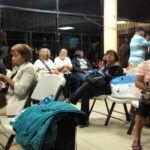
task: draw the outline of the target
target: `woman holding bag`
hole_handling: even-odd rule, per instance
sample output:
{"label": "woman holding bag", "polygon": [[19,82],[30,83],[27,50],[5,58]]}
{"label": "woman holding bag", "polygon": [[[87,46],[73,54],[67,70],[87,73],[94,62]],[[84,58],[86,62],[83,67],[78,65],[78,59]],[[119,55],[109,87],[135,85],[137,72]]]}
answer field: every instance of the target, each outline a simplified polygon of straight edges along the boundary
{"label": "woman holding bag", "polygon": [[111,92],[110,86],[109,83],[111,79],[116,77],[119,76],[123,75],[123,69],[118,65],[117,64],[118,58],[117,53],[113,50],[108,50],[106,53],[106,60],[104,64],[100,67],[102,68],[98,71],[100,71],[105,74],[104,80],[101,82],[103,82],[101,88],[100,85],[97,89],[97,86],[89,83],[87,81],[80,86],[70,97],[69,99],[65,100],[65,102],[70,103],[77,104],[78,100],[81,99],[82,99],[81,104],[81,110],[85,112],[87,115],[87,125],[88,127],[89,119],[89,99],[95,96],[106,94],[110,94]]}

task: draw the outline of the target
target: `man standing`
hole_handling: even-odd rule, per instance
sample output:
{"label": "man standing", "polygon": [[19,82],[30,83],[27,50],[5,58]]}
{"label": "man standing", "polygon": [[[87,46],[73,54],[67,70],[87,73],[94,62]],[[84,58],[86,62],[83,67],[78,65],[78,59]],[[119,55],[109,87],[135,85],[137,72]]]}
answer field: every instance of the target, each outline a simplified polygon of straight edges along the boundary
{"label": "man standing", "polygon": [[135,69],[138,65],[139,64],[144,61],[145,61],[145,57],[146,51],[149,45],[150,45],[150,41],[149,43],[144,37],[144,32],[145,34],[144,28],[139,26],[139,27],[136,28],[136,31],[134,35],[131,40],[130,45],[130,50],[129,65],[131,69]]}

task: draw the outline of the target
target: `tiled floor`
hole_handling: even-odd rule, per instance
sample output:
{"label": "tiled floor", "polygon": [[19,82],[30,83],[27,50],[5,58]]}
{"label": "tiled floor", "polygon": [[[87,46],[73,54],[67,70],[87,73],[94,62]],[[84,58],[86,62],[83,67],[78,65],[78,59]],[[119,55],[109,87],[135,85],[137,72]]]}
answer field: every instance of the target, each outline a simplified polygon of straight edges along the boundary
{"label": "tiled floor", "polygon": [[[106,116],[100,114],[93,111],[90,117],[90,126],[85,128],[77,128],[77,150],[131,150],[131,146],[134,136],[134,129],[132,135],[127,135],[126,133],[129,126],[129,123],[121,121],[111,118],[111,119],[107,127],[104,124],[106,117]],[[143,149],[141,150],[149,150],[150,148],[150,141],[149,143],[150,135],[150,130],[145,128],[144,129],[142,133],[142,143]],[[104,101],[97,100],[97,101],[94,107],[94,111],[99,111],[106,114],[106,110],[105,106]],[[7,139],[7,135],[0,133],[0,143],[1,141],[4,145],[5,144]],[[123,114],[119,114],[114,112],[112,116],[118,117],[125,120],[125,116]],[[123,107],[121,104],[117,104],[115,108],[115,110],[124,112],[123,111]],[[11,148],[11,150],[21,150],[21,149],[18,145],[14,144]],[[80,103],[76,106],[80,108]],[[4,150],[3,149],[0,145],[0,150]],[[111,104],[110,102],[109,105]]]}

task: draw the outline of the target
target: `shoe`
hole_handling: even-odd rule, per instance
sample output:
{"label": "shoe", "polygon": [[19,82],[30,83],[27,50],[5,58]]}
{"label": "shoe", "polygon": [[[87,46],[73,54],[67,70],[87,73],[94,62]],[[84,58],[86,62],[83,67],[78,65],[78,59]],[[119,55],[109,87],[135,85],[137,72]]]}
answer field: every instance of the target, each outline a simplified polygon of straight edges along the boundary
{"label": "shoe", "polygon": [[65,99],[64,102],[70,104],[71,102],[67,99]]}
{"label": "shoe", "polygon": [[80,128],[88,127],[89,125],[89,121],[87,121],[85,125],[79,125],[79,129]]}
{"label": "shoe", "polygon": [[132,146],[132,150],[141,150],[141,145],[140,140],[134,140]]}

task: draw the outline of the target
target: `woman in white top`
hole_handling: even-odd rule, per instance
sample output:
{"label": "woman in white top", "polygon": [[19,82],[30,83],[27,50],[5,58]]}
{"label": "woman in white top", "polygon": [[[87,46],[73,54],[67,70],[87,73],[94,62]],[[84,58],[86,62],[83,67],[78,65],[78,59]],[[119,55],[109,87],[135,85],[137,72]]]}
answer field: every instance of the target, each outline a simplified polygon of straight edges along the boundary
{"label": "woman in white top", "polygon": [[39,74],[37,75],[43,75],[41,74],[49,73],[50,71],[50,73],[55,69],[53,61],[49,59],[50,55],[50,50],[46,48],[42,48],[40,51],[39,56],[40,54],[40,58],[39,59],[35,61],[34,66],[35,71]]}
{"label": "woman in white top", "polygon": [[2,80],[9,84],[8,93],[8,97],[7,95],[8,101],[7,99],[8,104],[7,104],[6,108],[1,109],[0,111],[0,115],[14,116],[18,114],[24,107],[26,101],[30,92],[30,90],[32,86],[37,80],[37,76],[33,67],[32,63],[30,63],[30,61],[32,57],[32,48],[25,44],[16,44],[11,48],[12,58],[12,63],[14,67],[9,77],[5,75],[1,74],[0,75],[0,80]]}

